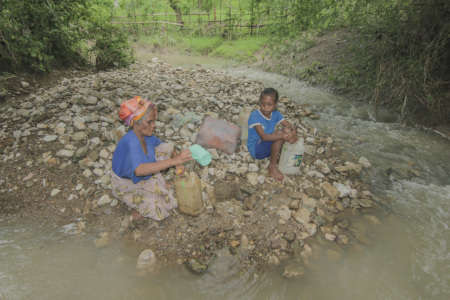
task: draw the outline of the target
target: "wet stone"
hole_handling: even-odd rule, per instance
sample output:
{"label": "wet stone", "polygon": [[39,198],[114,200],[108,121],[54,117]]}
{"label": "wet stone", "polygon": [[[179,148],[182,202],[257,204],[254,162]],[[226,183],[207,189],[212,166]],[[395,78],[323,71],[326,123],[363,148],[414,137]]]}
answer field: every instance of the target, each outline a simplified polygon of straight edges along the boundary
{"label": "wet stone", "polygon": [[303,266],[298,263],[293,263],[286,266],[285,267],[283,273],[283,277],[291,279],[298,279],[302,278],[305,274],[305,270]]}
{"label": "wet stone", "polygon": [[90,159],[95,162],[99,157],[99,151],[95,150],[93,150],[89,152],[88,157]]}
{"label": "wet stone", "polygon": [[243,202],[243,204],[242,208],[245,210],[250,211],[254,211],[256,208],[257,204],[257,200],[256,195],[253,195],[249,197]]}
{"label": "wet stone", "polygon": [[320,190],[319,190],[315,188],[306,188],[305,191],[305,193],[309,196],[313,198],[320,199],[321,195],[321,194]]}
{"label": "wet stone", "polygon": [[365,208],[369,208],[372,207],[372,202],[370,200],[363,198],[359,198],[358,200],[357,198],[357,202],[361,207]]}
{"label": "wet stone", "polygon": [[208,267],[206,264],[200,263],[197,259],[193,258],[188,258],[185,263],[186,267],[187,265],[188,270],[195,274],[203,274],[207,272]]}
{"label": "wet stone", "polygon": [[289,204],[289,208],[292,210],[298,210],[300,207],[300,202],[299,200],[295,200],[293,201]]}
{"label": "wet stone", "polygon": [[140,255],[137,262],[137,269],[145,269],[152,268],[155,264],[157,260],[155,255],[153,251],[150,249],[145,249]]}
{"label": "wet stone", "polygon": [[345,235],[338,235],[336,240],[337,244],[341,246],[345,246],[348,245],[349,241],[348,237]]}
{"label": "wet stone", "polygon": [[305,208],[300,208],[299,210],[293,213],[293,216],[299,223],[304,224],[308,223],[309,222],[311,218],[311,211]]}
{"label": "wet stone", "polygon": [[102,237],[95,239],[95,247],[97,248],[101,248],[105,247],[111,243],[109,242],[111,242],[109,237],[107,236],[103,237]]}
{"label": "wet stone", "polygon": [[325,218],[324,218],[321,216],[317,216],[315,217],[314,218],[314,224],[315,222],[316,226],[320,227],[321,226],[326,223],[324,222],[326,221]]}
{"label": "wet stone", "polygon": [[290,243],[292,243],[296,238],[296,233],[292,231],[288,231],[290,232],[285,233],[284,238]]}
{"label": "wet stone", "polygon": [[219,182],[214,185],[214,192],[217,200],[218,199],[229,199],[234,197],[235,192],[236,188],[235,184],[234,184],[227,182]]}

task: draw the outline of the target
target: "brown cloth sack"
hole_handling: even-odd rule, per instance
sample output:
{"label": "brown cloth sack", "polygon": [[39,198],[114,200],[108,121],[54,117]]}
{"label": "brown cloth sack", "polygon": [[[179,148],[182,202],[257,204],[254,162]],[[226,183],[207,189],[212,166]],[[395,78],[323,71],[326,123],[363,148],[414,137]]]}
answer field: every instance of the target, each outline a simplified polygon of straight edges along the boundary
{"label": "brown cloth sack", "polygon": [[241,133],[241,129],[237,125],[218,119],[210,117],[206,117],[203,122],[198,133],[197,134],[196,143],[204,147],[210,148],[214,148],[230,155],[234,153],[237,147],[238,140]]}

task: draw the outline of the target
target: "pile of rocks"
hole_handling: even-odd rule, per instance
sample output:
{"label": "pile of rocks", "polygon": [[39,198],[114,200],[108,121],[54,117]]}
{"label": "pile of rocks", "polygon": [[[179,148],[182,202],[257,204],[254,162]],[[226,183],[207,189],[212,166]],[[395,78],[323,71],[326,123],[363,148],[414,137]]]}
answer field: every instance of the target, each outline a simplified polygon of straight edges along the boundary
{"label": "pile of rocks", "polygon": [[[110,218],[111,227],[105,226],[109,221],[103,221],[96,227],[104,237],[106,231],[111,235],[133,234],[134,238],[153,246],[157,257],[165,256],[167,260],[208,259],[213,251],[225,247],[230,247],[231,251],[238,249],[255,260],[277,263],[279,256],[309,254],[312,250],[307,240],[317,235],[341,246],[347,245],[349,240],[345,218],[337,216],[351,209],[370,208],[373,204],[371,195],[358,180],[358,174],[371,165],[363,156],[358,163],[343,161],[335,155],[338,149],[333,138],[325,136],[304,122],[304,118],[320,118],[305,104],[298,104],[285,97],[280,98],[278,110],[294,125],[305,142],[305,155],[300,173],[286,178],[284,184],[274,182],[267,174],[268,160],[254,160],[247,151],[245,143],[241,141],[235,153],[231,156],[209,148],[214,161],[208,166],[191,165],[202,179],[203,197],[208,209],[198,219],[176,214],[160,224],[150,222],[148,228],[136,225],[123,215],[119,208],[126,209],[110,193],[111,158],[117,142],[128,130],[117,116],[120,103],[137,95],[155,102],[159,109],[156,134],[161,140],[175,143],[180,150],[195,143],[197,133],[204,116],[210,116],[238,124],[240,111],[246,106],[257,108],[259,92],[265,87],[260,83],[241,77],[233,77],[222,71],[176,68],[167,64],[155,61],[133,65],[130,70],[120,70],[93,74],[80,78],[62,79],[61,84],[49,90],[39,90],[8,108],[3,108],[0,117],[0,158],[2,162],[0,184],[1,203],[6,217],[14,216],[20,209],[32,215],[31,205],[39,211],[49,211],[48,215],[72,218],[83,215],[84,219],[77,227],[80,232],[89,228],[89,216],[101,217],[122,216],[122,221]],[[291,265],[285,276],[296,277]],[[165,176],[169,179],[175,175],[171,169]],[[51,208],[47,207],[45,200],[51,202]]]}

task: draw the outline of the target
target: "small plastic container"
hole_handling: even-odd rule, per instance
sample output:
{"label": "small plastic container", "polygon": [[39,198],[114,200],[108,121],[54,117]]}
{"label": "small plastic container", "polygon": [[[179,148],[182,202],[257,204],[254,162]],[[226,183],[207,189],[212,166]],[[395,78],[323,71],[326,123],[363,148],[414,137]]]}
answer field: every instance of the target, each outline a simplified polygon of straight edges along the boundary
{"label": "small plastic container", "polygon": [[190,149],[192,158],[194,158],[200,165],[204,166],[208,165],[211,161],[212,160],[212,156],[210,152],[205,149],[201,146],[197,144],[195,144],[190,147]]}
{"label": "small plastic container", "polygon": [[304,139],[300,138],[297,142],[290,144],[292,143],[285,142],[282,148],[278,165],[278,169],[282,174],[289,175],[297,174],[300,170],[301,163],[304,152]]}
{"label": "small plastic container", "polygon": [[182,176],[176,176],[174,182],[176,194],[178,205],[178,209],[181,213],[192,216],[198,216],[203,212],[204,208],[204,204],[202,196],[201,182],[199,178],[196,173],[192,172],[190,173],[186,171]]}

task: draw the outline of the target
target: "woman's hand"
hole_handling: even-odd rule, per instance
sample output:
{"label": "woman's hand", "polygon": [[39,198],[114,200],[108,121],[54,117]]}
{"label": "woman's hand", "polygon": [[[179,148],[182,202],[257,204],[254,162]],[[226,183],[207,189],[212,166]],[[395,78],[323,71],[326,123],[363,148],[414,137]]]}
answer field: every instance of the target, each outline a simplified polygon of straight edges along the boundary
{"label": "woman's hand", "polygon": [[185,167],[182,163],[181,165],[176,165],[175,168],[175,174],[180,176],[184,176],[183,175],[185,171]]}
{"label": "woman's hand", "polygon": [[193,160],[192,156],[191,158],[191,153],[189,149],[185,149],[181,151],[181,152],[174,154],[173,158],[175,161],[175,165],[178,166],[184,164],[185,162]]}

